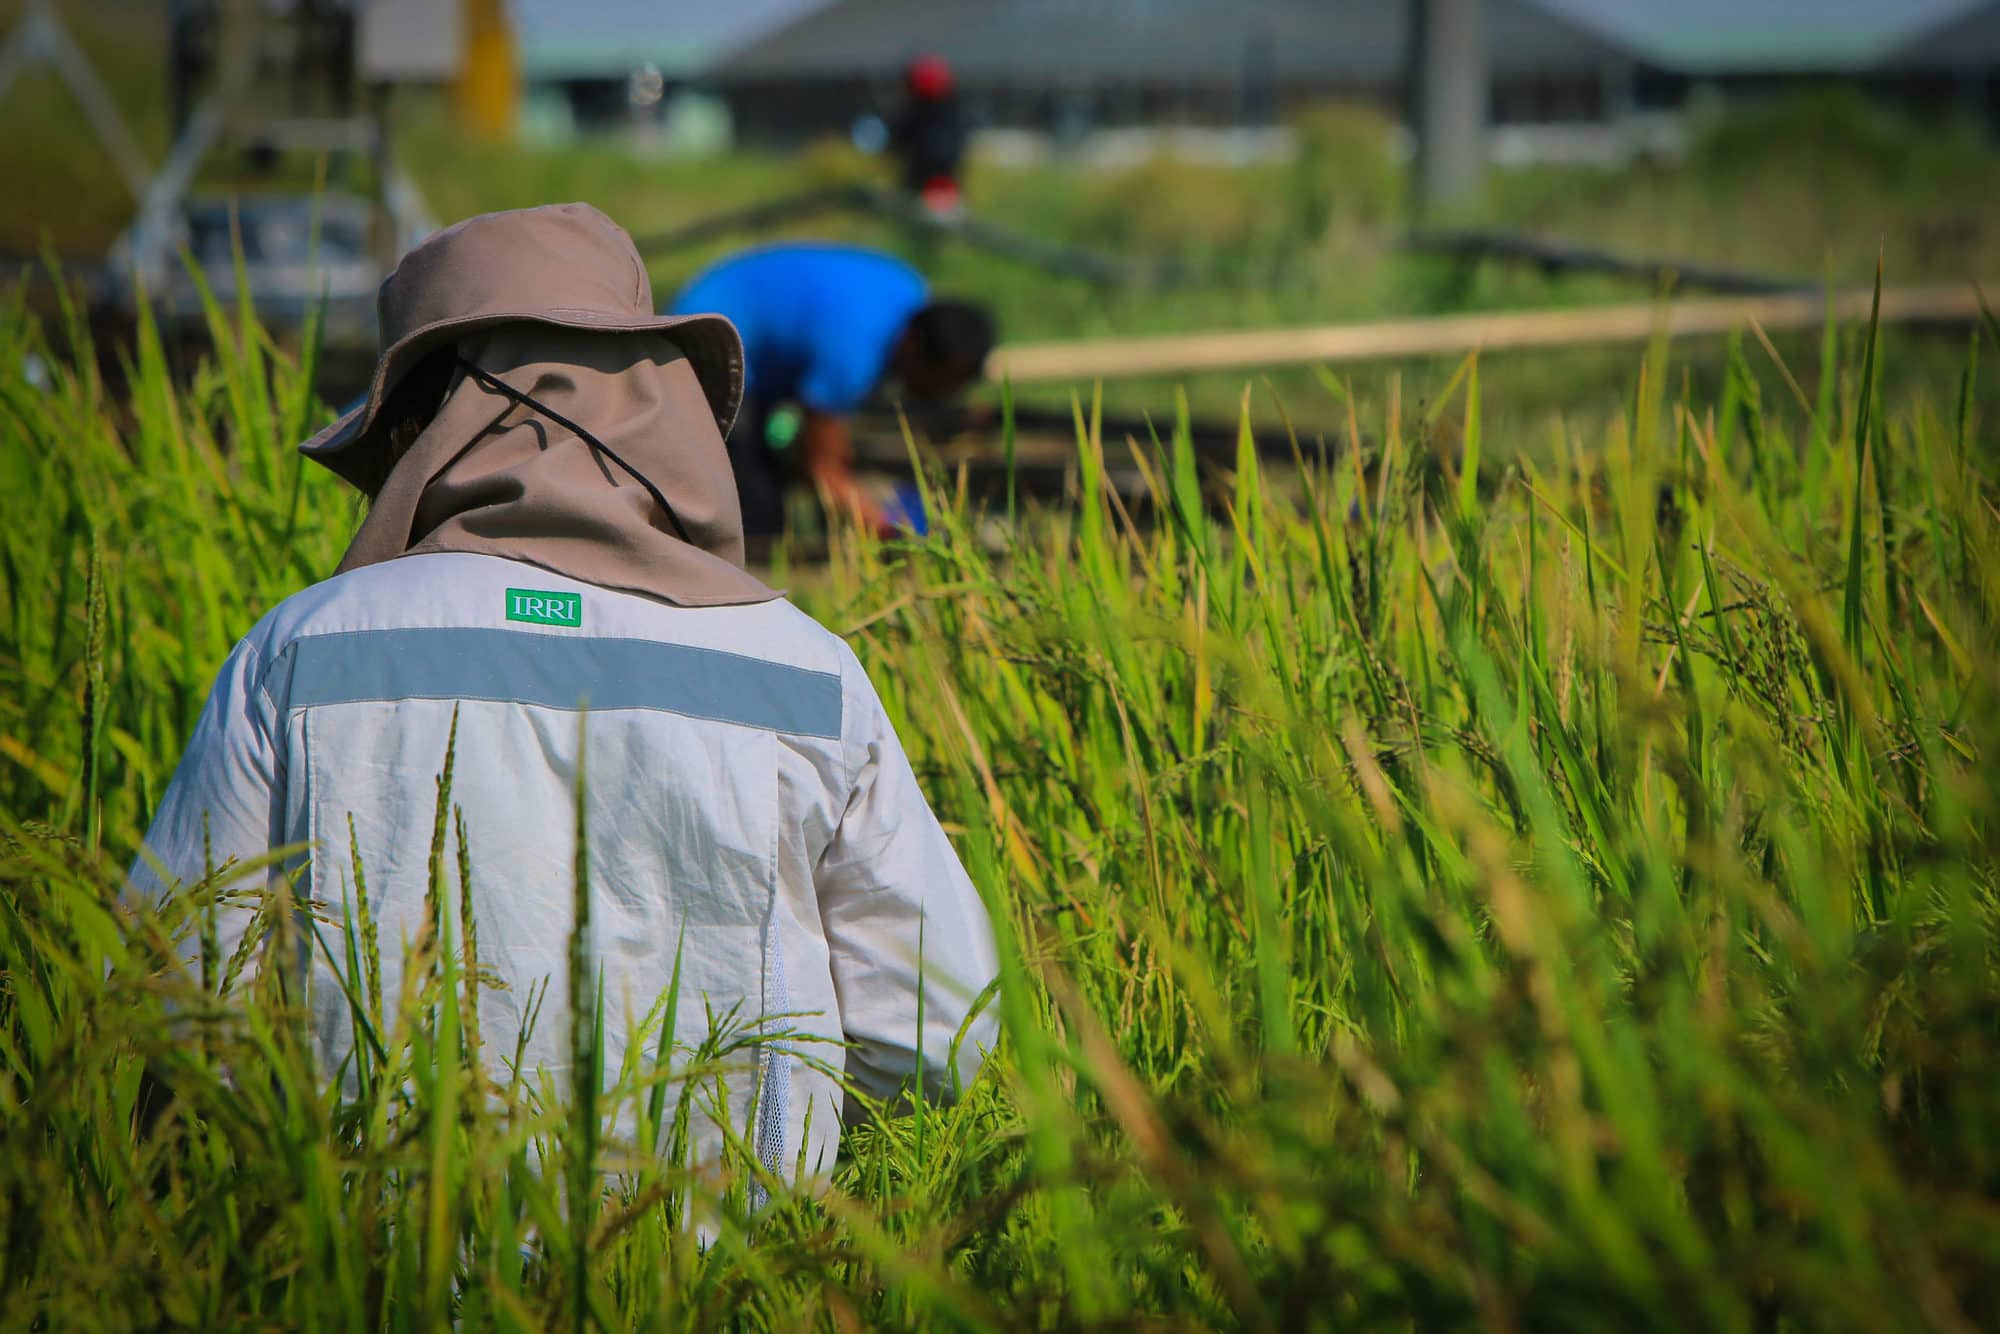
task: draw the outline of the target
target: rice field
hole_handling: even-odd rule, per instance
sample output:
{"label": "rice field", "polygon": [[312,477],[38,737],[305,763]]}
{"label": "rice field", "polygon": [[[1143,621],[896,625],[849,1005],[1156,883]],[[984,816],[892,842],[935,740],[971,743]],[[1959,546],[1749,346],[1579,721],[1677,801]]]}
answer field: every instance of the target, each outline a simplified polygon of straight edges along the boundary
{"label": "rice field", "polygon": [[[477,1000],[494,983],[462,926],[481,851],[454,838],[445,755],[417,983],[386,997],[368,979],[383,941],[343,904],[266,903],[260,948],[329,950],[366,1036],[348,1087],[311,1068],[282,972],[200,948],[222,873],[143,920],[119,904],[121,877],[227,649],[268,606],[331,570],[360,511],[289,450],[319,420],[311,353],[280,354],[243,311],[212,311],[213,359],[177,384],[146,329],[115,392],[97,373],[77,319],[44,333],[15,306],[0,314],[0,1277],[8,1326],[356,1329],[1332,1328],[1976,1329],[2000,1309],[2000,544],[1992,425],[1978,410],[1998,328],[1969,340],[1959,383],[1880,396],[1905,333],[1829,328],[1816,365],[1781,365],[1752,338],[1732,346],[1720,395],[1696,400],[1664,343],[1634,354],[1624,410],[1606,424],[1557,423],[1531,448],[1485,437],[1481,395],[1508,367],[1470,362],[1426,403],[1364,375],[1319,384],[1347,428],[1333,463],[1272,476],[1246,436],[1233,471],[1200,468],[1169,400],[1148,439],[1102,439],[1088,395],[1078,401],[1073,500],[976,512],[934,473],[929,538],[889,544],[843,535],[828,569],[777,572],[861,654],[998,927],[1002,1042],[955,1104],[873,1108],[831,1181],[796,1190],[738,1151],[716,1166],[687,1161],[696,1088],[746,1067],[741,1026],[618,1070],[595,1070],[592,998],[576,977],[549,979],[540,1018],[573,1034],[584,1078],[486,1077]],[[1136,512],[1102,483],[1107,462],[1142,468],[1150,500]],[[190,938],[198,968],[165,963]]]}

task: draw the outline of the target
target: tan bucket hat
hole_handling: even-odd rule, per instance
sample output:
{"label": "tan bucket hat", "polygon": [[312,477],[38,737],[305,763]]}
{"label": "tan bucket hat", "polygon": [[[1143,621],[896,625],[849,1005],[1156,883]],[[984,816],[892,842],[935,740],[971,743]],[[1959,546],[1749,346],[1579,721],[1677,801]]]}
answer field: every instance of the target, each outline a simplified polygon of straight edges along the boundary
{"label": "tan bucket hat", "polygon": [[590,331],[665,333],[688,359],[722,434],[727,435],[742,402],[744,353],[734,324],[720,314],[661,316],[654,311],[648,274],[628,233],[587,203],[571,203],[477,215],[436,233],[407,253],[377,294],[381,353],[367,399],[300,446],[300,451],[362,489],[383,474],[380,455],[388,443],[376,420],[386,395],[430,351],[474,331],[517,321]]}

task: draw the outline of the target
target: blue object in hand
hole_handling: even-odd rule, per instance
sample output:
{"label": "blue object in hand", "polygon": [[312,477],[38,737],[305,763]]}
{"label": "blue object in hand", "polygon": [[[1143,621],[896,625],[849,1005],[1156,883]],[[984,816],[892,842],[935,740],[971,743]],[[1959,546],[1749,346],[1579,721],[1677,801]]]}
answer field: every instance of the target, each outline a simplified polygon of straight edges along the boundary
{"label": "blue object in hand", "polygon": [[912,534],[919,537],[928,535],[928,521],[921,490],[914,482],[903,482],[896,486],[893,496],[884,508],[885,517],[889,523],[906,529]]}

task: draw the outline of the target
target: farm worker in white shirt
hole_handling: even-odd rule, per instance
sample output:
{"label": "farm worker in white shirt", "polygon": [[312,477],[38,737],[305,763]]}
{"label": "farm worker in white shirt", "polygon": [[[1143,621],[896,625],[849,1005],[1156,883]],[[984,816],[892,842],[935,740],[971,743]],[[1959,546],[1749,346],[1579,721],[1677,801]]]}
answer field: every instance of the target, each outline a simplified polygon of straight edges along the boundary
{"label": "farm worker in white shirt", "polygon": [[[230,654],[150,831],[133,882],[155,896],[221,862],[297,843],[308,850],[272,877],[334,911],[357,894],[350,829],[382,945],[383,993],[391,1005],[400,987],[399,943],[420,933],[439,775],[456,716],[454,803],[464,811],[480,962],[508,985],[481,993],[481,1030],[493,1061],[512,1055],[532,985],[547,979],[550,1000],[524,1049],[530,1068],[566,1070],[577,763],[585,763],[591,957],[605,996],[607,1072],[618,1070],[632,1030],[667,989],[681,950],[677,1041],[698,1043],[714,1012],[792,1034],[761,1045],[729,1085],[731,1122],[774,1171],[831,1168],[843,1109],[842,1091],[815,1058],[878,1097],[917,1077],[932,1095],[972,1078],[995,1031],[990,1005],[966,1022],[998,968],[987,914],[920,790],[874,689],[847,646],[745,570],[739,506],[722,440],[742,397],[742,353],[734,327],[717,315],[659,317],[630,237],[595,209],[575,204],[477,216],[433,236],[404,259],[380,291],[381,357],[366,401],[300,448],[372,497],[372,507],[336,574],[273,609]],[[314,1044],[330,1077],[356,1041],[332,962],[317,948],[303,969]],[[226,915],[224,958],[253,916],[246,906]]]}

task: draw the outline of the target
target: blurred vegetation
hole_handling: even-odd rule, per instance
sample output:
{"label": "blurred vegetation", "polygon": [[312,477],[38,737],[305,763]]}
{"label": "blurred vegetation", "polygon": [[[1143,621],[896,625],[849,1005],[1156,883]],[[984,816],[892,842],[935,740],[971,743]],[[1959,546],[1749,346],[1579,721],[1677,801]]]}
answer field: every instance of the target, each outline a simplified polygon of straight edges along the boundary
{"label": "blurred vegetation", "polygon": [[[51,65],[37,65],[23,72],[0,104],[0,181],[6,182],[4,205],[0,203],[0,259],[40,255],[46,248],[69,257],[96,258],[116,238],[136,208],[110,157],[97,142],[68,86]],[[60,4],[59,19],[91,61],[142,150],[155,165],[163,159],[168,146],[165,4],[144,0],[93,0],[88,4]],[[0,42],[10,35],[26,9],[26,0],[0,0]]]}
{"label": "blurred vegetation", "polygon": [[[1298,149],[1293,161],[1224,166],[1163,158],[1110,169],[1059,158],[1031,166],[972,161],[966,195],[981,215],[1036,237],[1177,264],[1201,277],[1192,285],[1107,292],[868,219],[830,215],[652,257],[655,294],[663,303],[703,265],[754,239],[814,237],[883,246],[910,255],[942,288],[991,303],[1009,339],[1034,340],[1306,324],[1447,311],[1567,306],[1645,297],[1631,282],[1416,256],[1398,249],[1407,184],[1391,121],[1374,109],[1336,104],[1301,108],[1291,119]],[[1482,197],[1446,222],[1509,228],[1650,257],[1683,258],[1813,282],[1866,283],[1879,253],[1902,282],[2000,276],[2000,158],[1975,126],[1914,116],[1834,85],[1696,111],[1685,162],[1638,161],[1617,169],[1553,166],[1494,171]],[[396,149],[438,218],[579,198],[598,205],[640,237],[827,181],[887,181],[887,165],[830,138],[788,155],[749,150],[714,159],[673,160],[624,135],[512,146],[471,142],[452,131],[441,97],[416,92],[396,100]],[[96,258],[130,216],[131,202],[64,91],[45,72],[28,78],[0,107],[0,126],[34,132],[0,133],[0,169],[13,184],[0,209],[0,255],[33,256],[45,244],[76,261]],[[1622,402],[1623,350],[1578,348],[1509,356],[1510,373],[1487,407],[1505,440],[1548,439],[1554,415],[1599,421]],[[164,67],[159,7],[136,0],[109,0],[98,6],[65,5],[63,17],[115,88],[150,151],[163,152]],[[1309,431],[1341,427],[1305,369],[1258,378],[1257,418],[1276,429],[1287,415]],[[1956,378],[1954,343],[1912,335],[1889,371],[1894,387],[1949,398]],[[1229,417],[1241,401],[1242,377],[1232,373],[1184,381],[1197,415]],[[1126,414],[1155,409],[1180,382],[1157,380],[1108,385],[1106,407]],[[1721,345],[1706,341],[1682,354],[1694,387],[1712,391],[1725,372]],[[1808,394],[1817,393],[1815,339],[1783,336],[1774,341]],[[1403,363],[1403,392],[1417,401],[1443,387],[1452,362]],[[1070,387],[1024,389],[1027,402],[1066,405]],[[312,181],[313,162],[286,161],[284,180]],[[242,164],[218,161],[210,175],[225,183]],[[0,20],[11,22],[23,0],[0,0]]]}
{"label": "blurred vegetation", "polygon": [[1375,108],[1326,103],[1300,110],[1290,120],[1297,142],[1297,161],[1286,174],[1293,226],[1303,238],[1319,237],[1336,224],[1367,226],[1393,225],[1407,204],[1408,176],[1395,151],[1396,125]]}
{"label": "blurred vegetation", "polygon": [[1694,116],[1687,163],[1691,170],[1715,180],[1744,183],[1774,168],[1789,176],[1821,186],[1830,193],[1858,185],[1902,191],[1934,191],[1989,187],[1998,176],[1990,147],[1972,122],[1958,118],[1922,118],[1845,85],[1827,83],[1805,87],[1788,95],[1734,106],[1711,105]]}
{"label": "blurred vegetation", "polygon": [[1685,162],[1642,162],[1615,173],[1534,168],[1493,175],[1486,208],[1495,220],[1557,235],[1584,235],[1599,243],[1645,254],[1681,256],[1808,280],[1863,283],[1879,249],[1888,268],[1908,281],[2000,275],[2000,223],[1990,204],[2000,193],[2000,156],[1982,129],[1956,117],[1920,117],[1870,99],[1852,88],[1833,85],[1707,108],[1692,115]]}
{"label": "blurred vegetation", "polygon": [[[981,215],[1030,234],[1134,257],[1177,261],[1206,278],[1188,287],[1103,291],[1078,280],[1056,279],[947,241],[928,244],[874,220],[830,215],[652,258],[655,291],[663,300],[704,265],[751,240],[810,236],[883,246],[915,258],[940,288],[990,302],[1010,339],[1031,340],[1304,324],[1461,310],[1528,308],[1643,299],[1647,292],[1628,281],[1410,255],[1396,246],[1407,175],[1392,150],[1392,125],[1373,110],[1334,105],[1298,115],[1299,154],[1292,162],[1224,166],[1164,158],[1112,169],[1056,160],[1028,167],[973,161],[966,193]],[[1809,130],[1823,102],[1857,115],[1873,105],[1856,97],[1810,94],[1698,118],[1688,163],[1637,162],[1622,168],[1547,167],[1493,172],[1483,199],[1454,221],[1511,228],[1645,256],[1697,260],[1816,282],[1867,283],[1879,248],[1900,281],[1957,280],[2000,273],[2000,226],[1982,207],[2000,188],[2000,162],[1971,130],[1884,111],[1879,130],[1918,151],[1943,134],[1963,160],[1892,184],[1863,175],[1837,189],[1787,162],[1793,142],[1753,127],[1768,117]],[[586,198],[643,235],[830,179],[886,180],[884,165],[830,139],[792,157],[746,152],[710,162],[636,158],[621,141],[595,139],[544,151],[465,146],[430,108],[412,106],[404,126],[405,156],[442,216],[558,199]],[[1509,354],[1510,373],[1488,407],[1498,420],[1545,439],[1554,412],[1598,420],[1620,405],[1626,349]],[[1143,413],[1184,382],[1198,415],[1233,415],[1244,384],[1231,373],[1107,385],[1107,408]],[[1953,340],[1912,336],[1889,372],[1899,386],[1947,397],[1955,391],[1958,348]],[[1284,370],[1259,379],[1258,419],[1277,427],[1285,410],[1306,424],[1335,428],[1309,370]],[[1815,392],[1816,338],[1778,336],[1773,340],[1808,392]],[[1707,341],[1682,354],[1696,386],[1713,389],[1725,372],[1721,345]],[[1414,398],[1441,388],[1454,368],[1449,359],[1402,365]],[[1064,405],[1070,389],[1029,387],[1024,400]],[[1740,116],[1750,126],[1741,149],[1724,149]]]}

